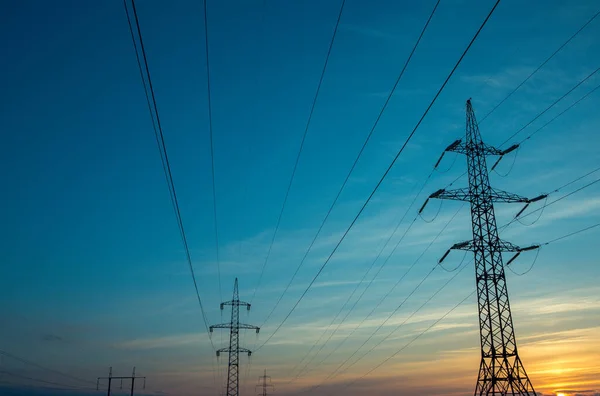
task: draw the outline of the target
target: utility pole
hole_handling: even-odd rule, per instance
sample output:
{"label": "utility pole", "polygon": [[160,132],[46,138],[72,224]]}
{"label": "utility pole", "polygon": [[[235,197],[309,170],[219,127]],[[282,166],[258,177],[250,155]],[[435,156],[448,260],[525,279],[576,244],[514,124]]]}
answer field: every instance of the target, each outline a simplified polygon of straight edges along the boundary
{"label": "utility pole", "polygon": [[131,391],[130,395],[133,396],[134,390],[135,379],[143,379],[144,381],[143,385],[143,389],[145,389],[146,381],[146,377],[139,377],[141,376],[136,377],[135,372],[135,367],[133,368],[133,372],[131,376],[112,376],[112,367],[109,368],[109,373],[108,377],[97,377],[97,391],[98,389],[100,380],[108,379],[108,387],[107,396],[111,396],[111,387],[113,379],[117,379],[121,380],[120,390],[121,388],[122,390],[123,380],[131,379]]}
{"label": "utility pole", "polygon": [[256,326],[239,323],[239,306],[246,306],[249,312],[251,304],[239,300],[238,287],[238,280],[236,277],[234,285],[233,298],[231,301],[224,302],[220,304],[220,309],[223,310],[225,305],[231,305],[231,319],[229,323],[214,325],[209,327],[211,334],[215,328],[220,329],[230,329],[230,343],[228,348],[223,348],[216,351],[217,358],[223,352],[227,352],[229,356],[228,370],[227,389],[226,396],[239,396],[239,390],[238,374],[239,370],[239,352],[247,353],[250,357],[252,352],[245,348],[239,347],[239,329],[252,329],[259,333],[260,328]]}
{"label": "utility pole", "polygon": [[[274,387],[271,383],[270,385],[271,379],[271,377],[266,375],[266,368],[264,371],[264,375],[259,377],[259,383],[262,379],[262,383],[256,386],[255,388],[261,387],[262,389],[262,393],[257,393],[257,396],[267,396],[267,388],[272,388],[274,392]],[[267,381],[268,378],[268,383]]]}
{"label": "utility pole", "polygon": [[[474,251],[481,348],[481,360],[475,395],[521,395],[536,396],[535,391],[518,354],[501,252],[517,252],[507,263],[508,266],[521,252],[538,248],[537,245],[522,248],[499,239],[493,202],[529,204],[544,198],[545,195],[530,199],[490,187],[486,156],[492,155],[503,156],[519,147],[515,144],[504,151],[485,144],[482,140],[470,99],[466,102],[466,142],[454,141],[445,151],[465,154],[467,158],[469,187],[455,190],[438,190],[429,197],[419,212],[423,210],[429,199],[434,198],[466,201],[470,203],[473,239],[453,245],[439,261],[441,263],[452,249]],[[443,153],[436,165],[441,161]],[[524,207],[517,215],[523,212]]]}

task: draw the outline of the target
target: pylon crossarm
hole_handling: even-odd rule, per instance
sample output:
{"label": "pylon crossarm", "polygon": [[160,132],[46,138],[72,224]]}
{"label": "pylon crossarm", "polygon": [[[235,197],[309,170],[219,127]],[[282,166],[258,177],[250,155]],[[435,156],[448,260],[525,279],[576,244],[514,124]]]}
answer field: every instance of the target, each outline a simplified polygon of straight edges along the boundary
{"label": "pylon crossarm", "polygon": [[501,150],[494,147],[481,142],[478,144],[472,144],[460,142],[458,143],[454,142],[445,150],[449,152],[454,152],[462,154],[467,154],[471,152],[479,152],[484,155],[495,155],[502,156],[506,152],[503,150]]}
{"label": "pylon crossarm", "polygon": [[518,218],[527,208],[530,204],[546,198],[547,198],[548,194],[543,194],[531,199],[527,199],[526,203],[522,209],[515,215],[515,218]]}
{"label": "pylon crossarm", "polygon": [[466,241],[454,244],[450,249],[453,250],[463,250],[472,251],[474,248],[474,244],[473,240],[468,240]]}
{"label": "pylon crossarm", "polygon": [[507,192],[502,190],[494,189],[490,189],[491,198],[494,202],[509,203],[528,203],[531,201],[526,197],[525,197],[512,193]]}
{"label": "pylon crossarm", "polygon": [[508,260],[505,265],[506,266],[510,265],[522,252],[527,251],[534,250],[540,248],[540,245],[533,245],[523,248],[518,248],[515,255]]}
{"label": "pylon crossarm", "polygon": [[246,306],[249,311],[250,309],[251,304],[243,301],[237,300],[234,300],[230,301],[224,302],[220,304],[222,310],[224,307],[225,306]]}
{"label": "pylon crossarm", "polygon": [[465,201],[470,202],[470,197],[468,188],[461,188],[459,189],[449,190],[441,189],[431,194],[429,198],[443,199],[454,200]]}
{"label": "pylon crossarm", "polygon": [[[490,249],[501,252],[520,252],[534,249],[539,247],[539,245],[534,245],[524,248],[522,248],[510,242],[499,240]],[[474,251],[477,247],[473,240],[466,241],[454,244],[444,255],[438,262],[442,262],[447,256],[451,250],[455,250]]]}
{"label": "pylon crossarm", "polygon": [[502,156],[504,153],[504,151],[494,147],[490,145],[485,144],[482,141],[478,147],[482,151],[484,155],[491,155]]}
{"label": "pylon crossarm", "polygon": [[494,164],[493,165],[490,170],[493,171],[505,155],[519,148],[519,144],[515,144],[513,145],[507,149],[503,150],[501,154]]}
{"label": "pylon crossarm", "polygon": [[468,240],[463,242],[454,244],[451,248],[448,249],[445,253],[438,261],[440,265],[446,258],[452,250],[465,250],[470,251],[474,250],[474,244],[472,240]]}
{"label": "pylon crossarm", "polygon": [[465,144],[460,141],[457,142],[459,143],[455,142],[449,146],[446,150],[446,151],[450,152],[454,152],[464,154],[468,153],[467,152],[467,148]]}
{"label": "pylon crossarm", "polygon": [[449,151],[453,151],[454,148],[461,143],[461,139],[459,139],[457,140],[451,144],[443,151],[438,160],[434,166],[434,169],[438,167],[444,156],[445,152]]}
{"label": "pylon crossarm", "polygon": [[[235,350],[230,347],[226,347],[224,348],[218,349],[216,352],[218,357],[222,353],[228,353],[235,352]],[[248,349],[240,347],[239,350],[239,352],[246,353],[249,355],[251,355],[252,351]]]}
{"label": "pylon crossarm", "polygon": [[229,329],[232,327],[230,323],[224,323],[222,324],[212,325],[209,327],[209,331],[212,332],[214,328],[215,329]]}
{"label": "pylon crossarm", "polygon": [[215,351],[216,352],[216,356],[219,357],[220,357],[221,353],[227,353],[231,352],[231,349],[229,348],[222,348]]}
{"label": "pylon crossarm", "polygon": [[240,347],[239,350],[239,352],[243,353],[247,353],[249,357],[250,355],[251,357],[252,352],[251,350],[244,348]]}
{"label": "pylon crossarm", "polygon": [[520,248],[520,252],[526,251],[533,250],[540,248],[540,245],[536,244],[523,248]]}
{"label": "pylon crossarm", "polygon": [[497,251],[504,252],[518,252],[522,251],[522,248],[512,243],[507,241],[499,240],[498,243],[497,247]]}
{"label": "pylon crossarm", "polygon": [[[458,188],[460,189],[449,190],[441,189],[431,194],[418,213],[422,212],[429,199],[443,199],[463,201],[470,202],[472,199],[472,195],[468,188]],[[510,203],[524,203],[528,204],[544,198],[544,195],[531,199],[519,195],[496,189],[489,189],[489,197],[493,202]],[[524,210],[523,209],[519,214]]]}
{"label": "pylon crossarm", "polygon": [[245,324],[240,323],[239,325],[239,329],[245,329],[252,330],[256,330],[256,333],[259,333],[260,327],[251,325]]}

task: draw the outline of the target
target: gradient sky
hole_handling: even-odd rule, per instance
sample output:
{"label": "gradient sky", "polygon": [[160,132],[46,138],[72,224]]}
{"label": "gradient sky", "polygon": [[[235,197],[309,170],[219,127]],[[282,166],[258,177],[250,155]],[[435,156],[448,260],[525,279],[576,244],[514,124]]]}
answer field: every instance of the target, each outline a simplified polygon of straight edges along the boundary
{"label": "gradient sky", "polygon": [[[122,1],[22,1],[3,2],[0,24],[3,54],[0,61],[3,195],[1,217],[0,349],[27,360],[93,382],[112,366],[116,375],[129,375],[132,365],[148,378],[148,390],[176,395],[216,395],[215,383],[224,379],[227,358],[214,359],[199,309],[164,178],[132,46]],[[137,6],[180,205],[207,319],[212,325],[228,320],[219,311],[219,301],[230,299],[235,276],[239,278],[241,299],[251,300],[270,243],[339,10],[340,0],[208,0],[217,208],[222,296],[219,292],[213,219],[202,1],[139,0]],[[242,394],[253,394],[256,379],[266,367],[279,395],[289,395],[320,383],[351,355],[427,274],[451,244],[470,238],[469,211],[459,203],[432,201],[422,216],[431,223],[418,219],[360,302],[311,364],[311,370],[294,380],[301,359],[328,327],[380,251],[445,146],[464,134],[464,103],[469,96],[480,119],[600,9],[597,1],[503,1],[350,234],[286,324],[250,361],[242,356]],[[494,2],[469,0],[444,0],[316,245],[271,319],[263,323],[295,270],[335,196],[433,6],[435,1],[348,0],[280,228],[250,313],[242,312],[242,321],[263,326],[260,336],[245,333],[242,344],[252,349],[270,336],[303,292],[397,152]],[[520,354],[538,393],[600,394],[600,269],[596,247],[600,228],[543,247],[533,269],[523,276],[506,272]],[[472,393],[480,360],[476,302],[473,296],[408,347],[404,346],[475,289],[472,263],[412,317],[405,320],[454,275],[437,269],[356,356],[360,356],[406,321],[393,335],[342,374],[323,383],[313,394],[455,395]],[[548,192],[598,167],[600,160],[600,89],[535,135],[520,148],[509,176],[490,175],[494,186],[530,197]],[[481,125],[483,138],[497,146],[600,65],[600,21],[596,19]],[[523,246],[541,243],[600,221],[600,185],[596,184],[547,208],[537,222],[534,214],[502,231],[503,238]],[[448,155],[434,174],[366,280],[384,263],[428,194],[448,184],[465,170],[465,158]],[[0,370],[62,385],[92,386],[2,355]],[[512,140],[524,138],[600,83],[599,72]],[[334,354],[317,366],[388,292],[456,213],[451,223],[369,319]],[[35,387],[53,385],[0,373],[2,392],[38,394]],[[497,205],[498,225],[510,220],[520,205]],[[528,252],[511,265],[516,273],[526,272],[536,255]],[[597,172],[551,196],[552,200],[598,178]],[[395,357],[347,389],[342,385],[363,375],[403,347]],[[445,262],[449,270],[459,264],[463,253],[455,252]],[[511,153],[497,168],[505,175],[515,156]],[[220,347],[228,335],[215,334],[212,340]],[[350,304],[367,285],[361,284]]]}

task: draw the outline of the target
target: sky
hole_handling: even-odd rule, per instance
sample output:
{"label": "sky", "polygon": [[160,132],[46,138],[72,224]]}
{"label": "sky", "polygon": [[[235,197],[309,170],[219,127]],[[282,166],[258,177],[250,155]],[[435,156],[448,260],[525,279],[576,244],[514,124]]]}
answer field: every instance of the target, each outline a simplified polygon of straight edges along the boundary
{"label": "sky", "polygon": [[[341,4],[340,0],[208,0],[209,59],[211,80],[218,257],[214,222],[203,2],[142,0],[136,4],[177,194],[201,298],[209,325],[229,321],[229,311],[219,312],[219,302],[231,299],[234,279],[239,278],[240,299],[253,303],[250,312],[242,311],[239,319],[262,330],[241,334],[241,345],[256,352],[240,361],[240,394],[253,394],[258,378],[266,368],[278,394],[355,395],[371,392],[380,395],[463,395],[474,391],[480,355],[472,256],[453,251],[439,268],[437,261],[452,244],[471,238],[469,209],[457,202],[432,200],[419,218],[415,214],[430,193],[449,184],[466,170],[465,157],[448,154],[417,196],[443,149],[465,134],[465,101],[470,97],[479,121],[600,9],[594,0],[503,0],[354,226],[287,321],[275,332],[350,225],[491,8],[495,1],[442,0],[417,50],[322,231],[280,304],[276,305],[307,250],[384,103],[434,5],[435,1],[347,0],[283,215],[266,261]],[[122,1],[96,1],[2,1],[0,78],[2,203],[0,301],[0,385],[4,395],[93,395],[97,376],[130,375],[132,367],[148,378],[146,390],[136,386],[136,394],[218,395],[226,378],[226,357],[216,358],[211,345],[226,347],[228,333],[216,331],[209,339],[196,296],[160,160]],[[506,274],[520,356],[537,392],[546,395],[599,395],[600,295],[597,243],[600,227],[552,243],[518,257]],[[600,89],[547,125],[505,158],[489,176],[494,187],[530,197],[548,193],[596,169],[600,160]],[[529,136],[600,83],[600,72],[592,76],[507,143],[503,142],[600,66],[600,21],[598,17],[479,125],[485,142],[504,148]],[[600,222],[600,184],[594,184],[503,229],[500,237],[521,246],[546,242]],[[597,180],[597,171],[550,195],[548,202]],[[522,205],[497,204],[498,225],[509,222]],[[542,206],[545,201],[532,204],[526,213]],[[465,176],[452,185],[467,186]]]}

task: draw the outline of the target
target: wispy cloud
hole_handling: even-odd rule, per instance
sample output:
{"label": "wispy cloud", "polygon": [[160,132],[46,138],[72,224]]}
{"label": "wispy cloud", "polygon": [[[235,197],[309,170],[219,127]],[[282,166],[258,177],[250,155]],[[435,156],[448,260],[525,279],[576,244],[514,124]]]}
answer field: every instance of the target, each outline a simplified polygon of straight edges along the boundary
{"label": "wispy cloud", "polygon": [[461,79],[464,83],[495,88],[511,89],[515,87],[529,75],[535,68],[531,66],[512,66],[494,73],[486,74],[482,74],[462,75]]}
{"label": "wispy cloud", "polygon": [[205,333],[187,333],[189,334],[184,334],[160,337],[152,338],[136,339],[119,343],[114,345],[115,348],[122,349],[138,350],[183,347],[191,345],[197,346],[200,345],[208,344],[209,341]]}
{"label": "wispy cloud", "polygon": [[554,209],[546,215],[546,220],[548,221],[566,219],[581,217],[593,213],[597,213],[600,206],[600,198],[594,197],[589,198],[579,199],[574,199],[570,202],[557,209]]}
{"label": "wispy cloud", "polygon": [[43,341],[52,342],[62,342],[63,340],[63,338],[59,336],[52,334],[45,334],[42,338]]}

